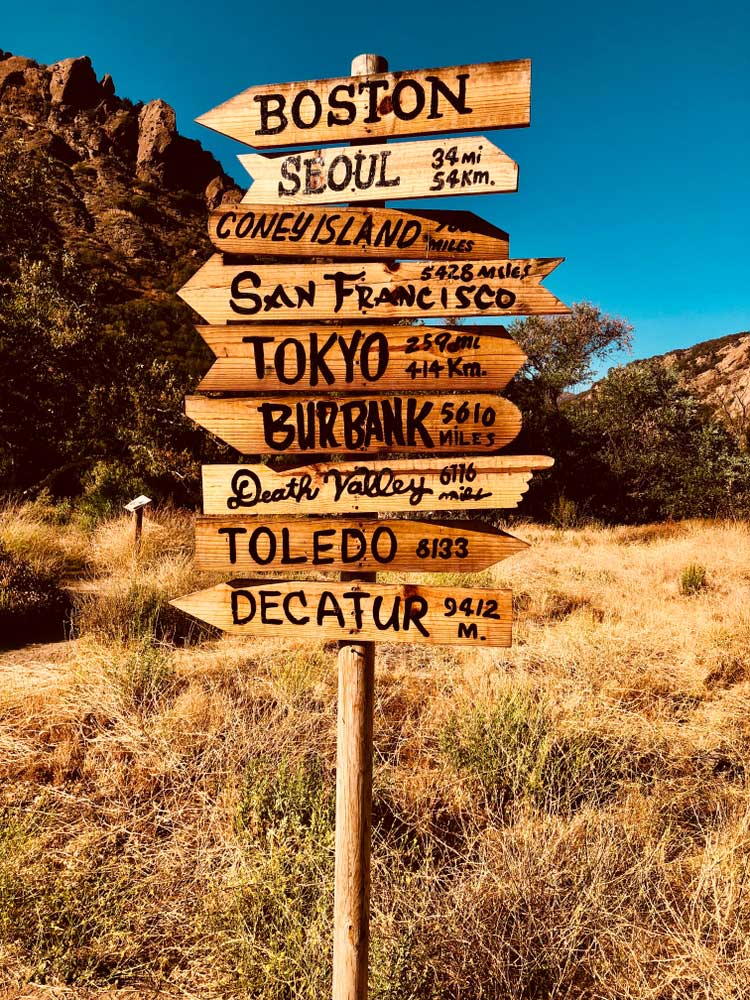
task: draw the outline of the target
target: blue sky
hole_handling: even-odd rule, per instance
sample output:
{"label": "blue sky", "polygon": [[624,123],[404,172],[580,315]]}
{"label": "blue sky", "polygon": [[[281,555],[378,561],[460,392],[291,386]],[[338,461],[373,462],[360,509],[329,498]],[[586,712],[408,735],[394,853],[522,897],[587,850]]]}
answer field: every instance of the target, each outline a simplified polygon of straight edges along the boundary
{"label": "blue sky", "polygon": [[0,20],[0,47],[48,63],[73,55],[89,54],[99,75],[111,72],[119,95],[144,102],[160,96],[176,108],[178,129],[209,147],[241,184],[246,181],[235,155],[248,149],[195,124],[192,118],[251,85],[348,74],[352,56],[364,51],[382,53],[394,70],[532,57],[532,127],[488,134],[521,165],[518,194],[440,200],[431,207],[466,208],[510,232],[512,256],[566,256],[566,261],[546,282],[564,301],[590,300],[608,312],[626,317],[635,325],[634,356],[646,356],[750,327],[750,285],[747,244],[750,227],[750,6],[744,0],[701,2],[593,2],[477,3],[472,0],[357,4],[197,0],[108,5],[82,0],[66,5],[41,0],[6,7]]}

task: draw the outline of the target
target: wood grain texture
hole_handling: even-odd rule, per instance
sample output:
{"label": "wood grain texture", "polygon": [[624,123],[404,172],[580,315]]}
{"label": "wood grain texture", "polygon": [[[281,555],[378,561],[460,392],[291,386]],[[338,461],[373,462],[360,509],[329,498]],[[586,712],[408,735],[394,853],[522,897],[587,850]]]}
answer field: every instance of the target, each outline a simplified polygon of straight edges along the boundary
{"label": "wood grain texture", "polygon": [[179,291],[179,295],[208,323],[329,320],[337,319],[353,321],[451,316],[500,316],[567,313],[571,310],[539,283],[561,263],[564,258],[536,258],[473,262],[463,261],[436,264],[359,261],[347,264],[265,265],[224,263],[220,254],[213,255]]}
{"label": "wood grain texture", "polygon": [[328,572],[361,570],[367,572],[386,571],[476,572],[527,548],[527,544],[514,536],[477,521],[423,521],[400,519],[304,518],[198,517],[195,528],[195,564],[198,569],[244,575],[281,570]]}
{"label": "wood grain texture", "polygon": [[279,155],[243,154],[237,157],[252,179],[252,184],[241,202],[263,205],[312,205],[360,202],[376,199],[399,199],[506,193],[518,191],[518,164],[483,135],[456,138],[348,147],[333,147]]}
{"label": "wood grain texture", "polygon": [[364,460],[308,465],[282,471],[260,464],[238,465],[206,465],[202,466],[203,508],[206,515],[236,515],[338,514],[416,512],[515,508],[526,491],[533,471],[552,467],[554,459],[544,456],[506,456],[502,455],[465,458],[394,459],[389,461]]}
{"label": "wood grain texture", "polygon": [[511,641],[512,608],[510,590],[500,590],[348,582],[234,580],[172,601],[172,605],[197,618],[230,633],[256,638],[281,637],[305,641],[358,639],[429,644],[508,646]]}
{"label": "wood grain texture", "polygon": [[243,454],[299,454],[453,452],[465,448],[482,452],[497,451],[515,438],[521,427],[521,414],[517,407],[500,396],[485,394],[422,396],[413,395],[327,398],[310,396],[219,398],[192,396],[186,398],[186,415]]}
{"label": "wood grain texture", "polygon": [[[288,146],[360,140],[367,138],[418,135],[529,126],[530,117],[531,62],[527,59],[390,73],[371,73],[347,77],[251,87],[195,119],[198,123],[257,148],[280,148]],[[455,106],[441,92],[441,85],[454,95]]]}
{"label": "wood grain texture", "polygon": [[458,391],[475,389],[502,390],[525,363],[525,354],[503,327],[467,326],[452,328],[430,326],[398,327],[327,326],[319,325],[295,326],[237,325],[197,326],[198,332],[218,358],[199,385],[198,390],[228,392],[298,392],[302,389],[381,392],[444,389]]}
{"label": "wood grain texture", "polygon": [[346,208],[284,206],[277,209],[265,205],[249,204],[223,204],[210,212],[208,222],[209,239],[224,254],[265,256],[274,258],[315,256],[337,259],[380,259],[384,258],[438,260],[477,259],[504,259],[509,255],[509,235],[473,213],[455,210],[433,211],[403,211],[365,206]]}

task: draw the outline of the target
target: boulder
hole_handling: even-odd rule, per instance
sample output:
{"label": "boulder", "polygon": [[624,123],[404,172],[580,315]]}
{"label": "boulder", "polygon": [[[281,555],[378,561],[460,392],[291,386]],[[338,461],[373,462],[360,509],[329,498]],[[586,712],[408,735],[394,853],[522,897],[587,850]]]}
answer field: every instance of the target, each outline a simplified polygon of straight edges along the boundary
{"label": "boulder", "polygon": [[103,96],[101,87],[97,80],[89,57],[85,56],[63,60],[51,66],[50,93],[53,104],[62,104],[81,109],[95,107],[101,100]]}

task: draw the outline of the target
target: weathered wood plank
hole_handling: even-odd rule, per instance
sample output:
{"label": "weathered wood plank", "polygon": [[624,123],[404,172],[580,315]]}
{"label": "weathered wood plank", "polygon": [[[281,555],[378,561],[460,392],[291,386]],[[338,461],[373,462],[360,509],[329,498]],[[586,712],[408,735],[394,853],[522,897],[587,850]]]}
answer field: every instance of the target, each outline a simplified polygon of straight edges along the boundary
{"label": "weathered wood plank", "polygon": [[528,544],[511,535],[477,521],[423,521],[400,519],[359,520],[350,518],[275,518],[199,517],[195,524],[195,564],[198,569],[229,572],[242,575],[290,569],[322,572],[391,570],[395,571],[472,572],[482,570],[526,548]]}
{"label": "weathered wood plank", "polygon": [[457,391],[479,388],[501,391],[526,361],[524,353],[503,327],[471,326],[448,328],[431,326],[393,327],[321,326],[216,325],[196,328],[218,359],[198,386],[198,390],[227,392],[264,391],[298,392],[307,388],[336,391],[380,391],[449,389]]}
{"label": "weathered wood plank", "polygon": [[388,73],[370,73],[365,75],[251,87],[195,119],[198,123],[257,148],[276,148],[342,141],[352,142],[368,138],[473,131],[528,126],[530,118],[531,61],[520,60]]}
{"label": "weathered wood plank", "polygon": [[518,187],[518,164],[483,135],[457,138],[349,147],[334,147],[278,155],[242,154],[238,158],[254,181],[241,202],[270,205],[313,205],[368,201],[376,199],[397,199],[504,193],[515,192]]}
{"label": "weathered wood plank", "polygon": [[432,264],[418,263],[354,262],[342,265],[313,263],[303,266],[288,264],[224,264],[220,255],[215,253],[178,292],[210,325],[247,321],[337,319],[352,321],[451,316],[498,316],[566,313],[571,311],[540,283],[564,258],[542,258]]}
{"label": "weathered wood plank", "polygon": [[521,429],[521,413],[511,402],[495,394],[333,398],[321,397],[294,397],[212,398],[192,396],[186,398],[186,415],[243,454],[404,453],[429,451],[452,452],[466,448],[485,452],[498,450],[514,439]]}
{"label": "weathered wood plank", "polygon": [[508,646],[511,642],[511,591],[349,582],[325,582],[268,580],[261,582],[236,580],[171,601],[172,605],[199,619],[231,633],[257,638],[280,637],[309,641],[317,639],[358,639],[433,644]]}
{"label": "weathered wood plank", "polygon": [[220,515],[349,514],[376,512],[382,513],[514,508],[519,503],[534,470],[546,469],[553,465],[553,459],[545,456],[506,456],[502,455],[452,459],[428,458],[424,459],[362,460],[351,462],[313,464],[288,470],[275,470],[263,464],[235,465],[203,465],[202,470],[204,514]]}
{"label": "weathered wood plank", "polygon": [[221,253],[246,256],[261,255],[278,258],[315,256],[339,259],[361,259],[390,257],[399,259],[442,260],[507,258],[509,253],[509,235],[473,213],[453,210],[435,211],[402,211],[364,206],[338,209],[318,206],[302,207],[287,206],[276,209],[254,204],[223,204],[209,213],[208,236]]}

